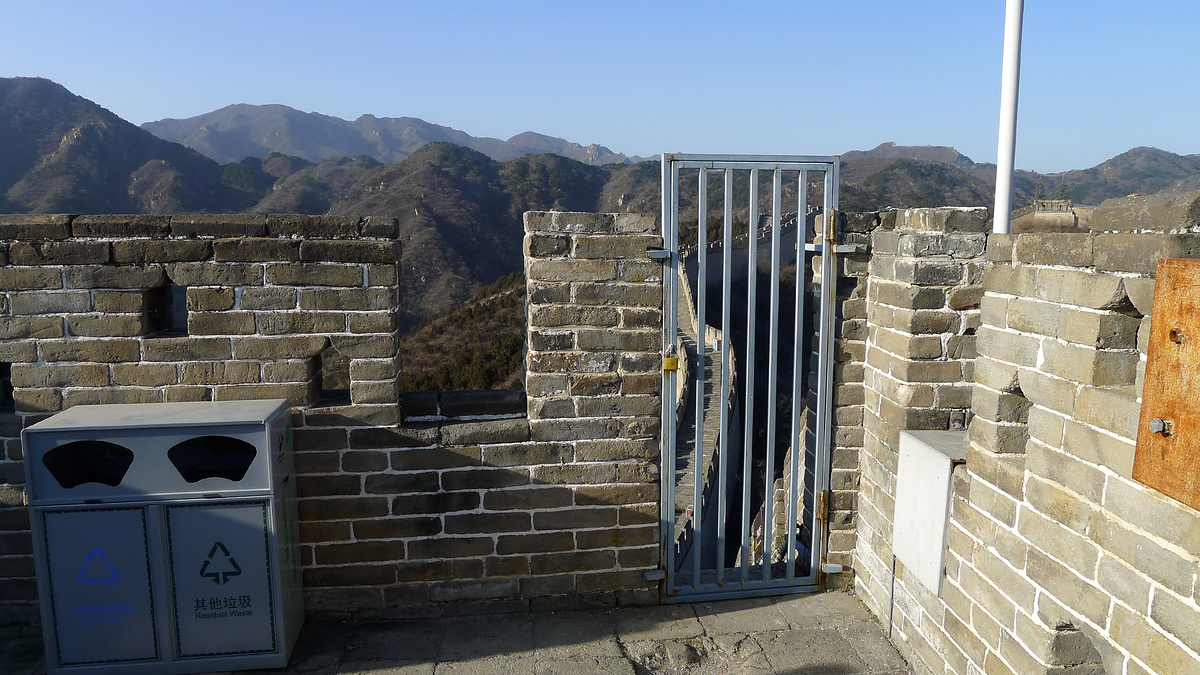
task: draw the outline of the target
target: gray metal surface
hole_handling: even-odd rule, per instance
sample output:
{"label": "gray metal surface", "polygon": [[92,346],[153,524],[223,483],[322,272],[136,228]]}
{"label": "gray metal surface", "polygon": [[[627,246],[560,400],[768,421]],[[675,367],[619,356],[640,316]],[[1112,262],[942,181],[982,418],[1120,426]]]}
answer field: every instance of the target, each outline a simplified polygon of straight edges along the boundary
{"label": "gray metal surface", "polygon": [[48,669],[52,673],[186,673],[284,666],[304,620],[296,546],[298,535],[288,401],[240,401],[232,405],[168,404],[76,407],[23,431],[35,557]]}
{"label": "gray metal surface", "polygon": [[[834,235],[832,230],[816,234],[823,274],[819,287],[803,283],[812,251],[802,236],[807,225],[809,180],[818,171],[825,177],[819,188],[824,215],[836,212],[839,158],[803,156],[666,155],[663,160],[663,237],[667,252],[663,355],[679,342],[680,327],[693,332],[681,342],[695,351],[678,357],[692,361],[686,406],[675,400],[677,371],[664,370],[662,506],[664,597],[668,602],[772,594],[817,588],[826,533],[819,494],[828,489],[834,282],[836,246],[819,246]],[[721,191],[711,190],[723,209],[717,242],[708,242],[710,179],[722,182]],[[695,210],[695,249],[680,248],[680,203]],[[772,171],[769,225],[760,227],[759,182],[762,171]],[[796,194],[796,225],[784,224],[783,173]],[[806,391],[805,353],[812,345],[818,367],[815,392]],[[811,342],[805,308],[806,292],[818,294],[814,338]],[[795,294],[781,298],[781,273],[795,265]],[[681,309],[679,285],[694,285],[695,308]],[[695,433],[678,434],[678,410],[687,410]],[[747,213],[749,234],[734,238],[735,215]],[[769,302],[760,313],[760,274],[769,286]],[[694,187],[694,194],[681,195],[681,179]],[[774,540],[781,515],[783,534],[778,546]],[[781,480],[782,502],[776,506],[776,483]],[[746,181],[749,195],[734,187]]]}

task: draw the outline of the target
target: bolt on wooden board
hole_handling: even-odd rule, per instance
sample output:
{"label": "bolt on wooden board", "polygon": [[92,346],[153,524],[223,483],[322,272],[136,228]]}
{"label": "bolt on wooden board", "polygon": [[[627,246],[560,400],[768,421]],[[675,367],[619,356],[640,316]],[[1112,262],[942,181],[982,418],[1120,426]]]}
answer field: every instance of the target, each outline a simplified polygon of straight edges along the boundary
{"label": "bolt on wooden board", "polygon": [[1158,262],[1143,398],[1133,471],[1134,479],[1196,509],[1200,509],[1200,406],[1200,260],[1164,259]]}

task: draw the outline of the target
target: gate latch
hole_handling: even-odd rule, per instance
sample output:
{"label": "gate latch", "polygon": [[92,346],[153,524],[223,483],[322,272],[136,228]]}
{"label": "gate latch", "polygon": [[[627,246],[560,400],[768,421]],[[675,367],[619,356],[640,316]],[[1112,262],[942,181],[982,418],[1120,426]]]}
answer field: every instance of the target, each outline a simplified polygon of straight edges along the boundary
{"label": "gate latch", "polygon": [[670,260],[672,256],[672,252],[668,250],[655,248],[647,249],[647,253],[650,259],[655,260],[660,260],[665,261]]}

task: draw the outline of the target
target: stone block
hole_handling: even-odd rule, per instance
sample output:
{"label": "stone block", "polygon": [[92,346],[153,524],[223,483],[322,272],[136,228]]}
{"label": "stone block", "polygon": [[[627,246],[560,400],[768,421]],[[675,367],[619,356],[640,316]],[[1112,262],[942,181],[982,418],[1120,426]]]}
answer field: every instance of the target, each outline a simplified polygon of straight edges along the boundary
{"label": "stone block", "polygon": [[47,265],[72,265],[105,264],[111,260],[108,242],[68,241],[47,241],[45,242],[14,242],[8,249],[9,262],[14,265],[34,266]]}
{"label": "stone block", "polygon": [[441,429],[441,442],[446,445],[465,445],[495,443],[520,443],[530,440],[530,425],[528,421],[523,419],[513,419],[511,420],[493,420],[482,422],[463,422],[443,425]]}
{"label": "stone block", "polygon": [[[341,313],[311,311],[313,312],[266,312],[257,314],[257,330],[264,335],[306,334],[344,332],[347,324],[346,315]],[[224,313],[230,317],[243,316],[251,318],[249,325],[251,330],[235,334],[248,334],[254,332],[255,322],[255,314],[248,312]],[[205,315],[193,315],[193,320]],[[200,330],[191,330],[200,335]]]}
{"label": "stone block", "polygon": [[643,283],[648,282],[661,283],[663,278],[663,263],[658,260],[646,260],[624,259],[618,261],[617,280],[635,283]]}
{"label": "stone block", "polygon": [[399,264],[370,264],[366,266],[367,272],[367,286],[388,286],[398,284],[400,279]]}
{"label": "stone block", "polygon": [[[241,293],[238,303],[238,308],[245,310],[285,310],[298,308],[298,293],[295,289],[283,288],[244,288]],[[189,288],[189,294],[193,290]]]}
{"label": "stone block", "polygon": [[139,357],[139,345],[137,340],[125,338],[106,339],[41,340],[39,346],[43,360],[49,362],[66,361],[109,363],[137,361]]}
{"label": "stone block", "polygon": [[[329,345],[329,338],[322,336],[290,336],[282,337],[238,336],[233,339],[233,357],[240,359],[290,359],[313,358]],[[227,354],[224,358],[230,358]]]}
{"label": "stone block", "polygon": [[89,311],[91,304],[91,298],[89,293],[85,291],[64,291],[60,292],[28,293],[18,293],[11,298],[10,305],[11,314],[18,316],[63,313],[76,313]]}
{"label": "stone block", "polygon": [[208,385],[250,383],[260,382],[261,364],[254,361],[211,361],[209,362],[187,362],[182,364],[181,383],[187,385]]}
{"label": "stone block", "polygon": [[140,237],[163,238],[169,235],[171,216],[146,214],[138,215],[117,215],[97,214],[75,216],[70,222],[72,235],[76,237],[114,237],[121,238]]}
{"label": "stone block", "polygon": [[132,337],[146,334],[149,330],[149,321],[145,315],[124,315],[85,314],[66,316],[67,330],[69,335],[87,337]]}
{"label": "stone block", "polygon": [[1026,233],[1017,236],[1014,251],[1015,260],[1020,263],[1035,265],[1049,265],[1071,267],[1090,267],[1093,262],[1093,235],[1089,233],[1059,233]]}
{"label": "stone block", "polygon": [[970,440],[982,448],[995,453],[1008,453],[1013,454],[1025,452],[1028,435],[1027,425],[992,421],[976,415],[971,421],[969,429]]}
{"label": "stone block", "polygon": [[1066,341],[1090,347],[1124,350],[1137,348],[1138,330],[1141,322],[1139,318],[1111,312],[1093,312],[1065,307],[1062,311],[1062,320],[1058,332],[1058,337]]}
{"label": "stone block", "polygon": [[569,305],[544,305],[532,307],[530,314],[530,325],[540,327],[585,326],[608,327],[616,327],[620,321],[620,312],[625,310],[611,307],[594,306],[584,307]]}
{"label": "stone block", "polygon": [[647,235],[615,236],[589,236],[581,235],[573,237],[573,247],[572,256],[579,259],[648,259],[647,250],[653,248],[661,248],[663,239],[659,236]]}
{"label": "stone block", "polygon": [[160,389],[151,389],[128,387],[106,387],[94,389],[69,389],[63,392],[63,407],[67,408],[79,405],[141,404],[148,403],[160,403],[165,401],[164,392]]}
{"label": "stone block", "polygon": [[1051,337],[1058,335],[1060,308],[1057,304],[1039,301],[1033,299],[1016,297],[1008,300],[1006,317],[1007,327],[1017,331]]}
{"label": "stone block", "polygon": [[334,239],[355,238],[360,235],[362,222],[360,218],[351,216],[315,216],[291,214],[272,214],[266,216],[265,223],[266,234],[271,237],[293,237],[319,239]]}
{"label": "stone block", "polygon": [[1047,339],[1043,344],[1044,368],[1049,374],[1084,384],[1100,386],[1123,385],[1134,384],[1139,355],[1136,350],[1101,350]]}
{"label": "stone block", "polygon": [[1105,477],[1101,471],[1059,450],[1050,448],[1035,440],[1031,440],[1026,446],[1026,468],[1030,474],[1044,478],[1072,491],[1095,504],[1100,504],[1103,493]]}
{"label": "stone block", "polygon": [[173,364],[145,363],[113,363],[111,376],[113,384],[120,386],[156,387],[174,385],[179,383],[179,374],[177,366]]}
{"label": "stone block", "polygon": [[229,338],[207,337],[165,337],[163,338],[147,338],[142,343],[142,359],[149,361],[170,361],[223,360],[231,358],[232,354]]}
{"label": "stone block", "polygon": [[1183,556],[1162,546],[1153,539],[1121,522],[1098,513],[1093,516],[1089,529],[1089,536],[1105,551],[1127,562],[1130,566],[1178,594],[1191,597],[1195,572],[1195,560],[1189,556]]}
{"label": "stone block", "polygon": [[524,239],[524,255],[528,258],[555,257],[564,257],[570,254],[571,248],[571,237],[563,235],[551,235],[527,234]]}
{"label": "stone block", "polygon": [[353,312],[346,315],[346,321],[348,329],[351,333],[391,333],[397,329],[399,317],[398,312],[386,311],[377,312]]}
{"label": "stone block", "polygon": [[189,263],[177,263],[168,265],[166,271],[172,281],[181,286],[263,286],[264,274],[263,264],[191,262]]}
{"label": "stone block", "polygon": [[644,352],[655,351],[659,350],[661,339],[660,332],[655,330],[605,330],[582,328],[576,331],[576,342],[580,350],[603,351],[640,351]]}
{"label": "stone block", "polygon": [[0,267],[0,290],[11,291],[62,289],[64,285],[62,272],[58,269],[46,268],[28,268]]}
{"label": "stone block", "polygon": [[216,335],[249,335],[256,333],[256,325],[254,313],[248,312],[194,312],[188,314],[188,334],[197,336]]}
{"label": "stone block", "polygon": [[0,217],[0,239],[15,239],[33,241],[41,241],[49,239],[66,239],[71,236],[71,220],[75,217],[87,217],[85,216],[72,216],[64,214],[5,214]]}
{"label": "stone block", "polygon": [[897,281],[918,286],[948,286],[960,284],[965,279],[965,271],[962,263],[951,259],[929,258],[898,258],[895,262],[895,277]]}
{"label": "stone block", "polygon": [[[187,309],[192,312],[204,312],[225,311],[234,308],[235,296],[233,289],[225,288],[187,288],[186,293],[186,299]],[[95,293],[99,297],[100,292]]]}
{"label": "stone block", "polygon": [[946,305],[946,289],[930,287],[919,287],[908,284],[896,282],[886,282],[872,280],[870,293],[875,301],[885,305],[909,309],[943,309]]}
{"label": "stone block", "polygon": [[387,358],[395,356],[397,352],[397,342],[395,334],[371,334],[333,335],[330,339],[333,346],[339,353],[351,359],[366,358]]}
{"label": "stone block", "polygon": [[[167,280],[163,266],[78,266],[66,267],[61,272],[67,288],[94,289],[147,289],[163,285]],[[6,270],[0,269],[0,287],[4,286]],[[51,272],[56,276],[60,275],[58,270],[37,270],[41,272]],[[52,288],[63,287],[60,283]],[[14,273],[20,268],[13,268]]]}
{"label": "stone block", "polygon": [[298,406],[309,405],[314,397],[314,393],[309,385],[305,383],[266,383],[262,384],[245,384],[223,385],[214,388],[213,400],[220,401],[243,400],[281,399],[287,399],[294,405]]}
{"label": "stone block", "polygon": [[400,260],[401,246],[399,241],[337,240],[322,240],[308,239],[301,242],[300,249],[300,259],[306,261],[356,263],[395,263]]}
{"label": "stone block", "polygon": [[121,264],[155,264],[200,261],[207,260],[211,255],[211,245],[208,241],[198,240],[119,240],[112,243],[112,261]]}
{"label": "stone block", "polygon": [[260,262],[299,261],[300,240],[245,237],[234,238],[218,239],[212,242],[212,255],[215,262]]}
{"label": "stone block", "polygon": [[580,282],[572,285],[572,301],[579,305],[619,305],[629,307],[639,307],[656,308],[662,306],[662,286],[654,284],[611,283]]}
{"label": "stone block", "polygon": [[399,298],[396,289],[392,287],[370,287],[372,288],[326,289],[301,290],[299,307],[303,310],[362,311],[373,311],[392,310],[397,307]]}
{"label": "stone block", "polygon": [[1113,275],[1068,269],[1052,268],[1041,268],[1038,272],[1038,282],[1034,292],[1035,297],[1047,301],[1096,309],[1122,309],[1132,306],[1120,277]]}
{"label": "stone block", "polygon": [[910,208],[897,213],[896,232],[940,233],[985,232],[991,230],[991,219],[988,209],[983,207],[943,207],[939,208]]}
{"label": "stone block", "polygon": [[253,214],[177,214],[170,217],[170,233],[176,237],[262,237],[265,233],[266,216]]}
{"label": "stone block", "polygon": [[367,216],[362,220],[360,233],[362,237],[368,237],[388,239],[395,238],[398,234],[399,222],[397,218],[385,216]]}
{"label": "stone block", "polygon": [[[279,285],[358,287],[364,286],[364,268],[360,265],[294,262],[287,264],[271,264],[266,267],[266,279],[268,284]],[[286,258],[264,258],[268,260],[286,260]]]}

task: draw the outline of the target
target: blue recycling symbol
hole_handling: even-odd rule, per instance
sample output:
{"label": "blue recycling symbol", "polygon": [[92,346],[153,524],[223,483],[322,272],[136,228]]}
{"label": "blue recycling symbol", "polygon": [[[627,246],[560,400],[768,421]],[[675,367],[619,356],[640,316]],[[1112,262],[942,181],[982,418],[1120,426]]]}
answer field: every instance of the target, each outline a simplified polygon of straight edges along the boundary
{"label": "blue recycling symbol", "polygon": [[101,550],[97,547],[92,549],[77,576],[77,581],[84,584],[103,583],[114,583],[120,581],[120,576]]}
{"label": "blue recycling symbol", "polygon": [[228,582],[230,577],[237,576],[242,573],[240,567],[231,555],[223,543],[216,541],[211,549],[207,559],[203,563],[199,573],[201,577],[208,578],[218,585],[222,585]]}

